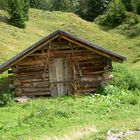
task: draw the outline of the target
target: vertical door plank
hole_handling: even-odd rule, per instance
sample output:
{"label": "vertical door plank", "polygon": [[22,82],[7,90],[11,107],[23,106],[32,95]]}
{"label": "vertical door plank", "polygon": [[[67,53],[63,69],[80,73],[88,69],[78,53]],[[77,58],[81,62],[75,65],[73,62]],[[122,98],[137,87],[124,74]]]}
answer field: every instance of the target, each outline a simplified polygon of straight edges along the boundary
{"label": "vertical door plank", "polygon": [[[63,76],[64,72],[63,65],[63,58],[59,58],[55,60],[56,68],[56,77],[57,77],[56,81],[60,82],[63,81]],[[58,96],[64,96],[65,95],[64,90],[64,88],[63,83],[58,83],[57,86]]]}
{"label": "vertical door plank", "polygon": [[[50,61],[49,68],[49,73],[50,83],[53,82],[57,81],[56,80],[56,68],[54,59]],[[57,86],[54,84],[50,84],[50,88],[51,96],[55,97],[58,96],[57,90]]]}

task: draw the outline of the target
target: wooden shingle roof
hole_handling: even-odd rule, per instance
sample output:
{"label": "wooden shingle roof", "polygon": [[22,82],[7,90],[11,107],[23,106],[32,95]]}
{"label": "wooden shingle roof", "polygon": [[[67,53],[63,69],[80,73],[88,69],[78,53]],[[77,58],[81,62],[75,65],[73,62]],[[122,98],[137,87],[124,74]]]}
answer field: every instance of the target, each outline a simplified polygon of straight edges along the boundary
{"label": "wooden shingle roof", "polygon": [[121,63],[126,60],[126,57],[119,54],[111,51],[107,49],[101,47],[93,44],[85,40],[79,38],[66,32],[61,30],[58,30],[54,32],[45,37],[33,45],[23,51],[7,61],[1,65],[0,66],[0,73],[1,73],[7,70],[18,62],[26,57],[40,48],[44,45],[49,43],[57,38],[61,36],[63,38],[66,40],[67,40],[77,45],[81,46],[97,53],[98,54],[99,54],[111,59],[113,61],[119,62]]}

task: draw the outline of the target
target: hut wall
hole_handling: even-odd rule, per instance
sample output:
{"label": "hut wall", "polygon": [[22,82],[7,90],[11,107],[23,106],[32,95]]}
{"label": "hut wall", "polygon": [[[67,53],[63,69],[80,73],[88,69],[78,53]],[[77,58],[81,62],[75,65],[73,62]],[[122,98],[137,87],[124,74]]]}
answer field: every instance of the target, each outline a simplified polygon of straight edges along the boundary
{"label": "hut wall", "polygon": [[[66,87],[64,88],[68,90],[66,94],[82,93],[86,94],[95,91],[98,86],[102,85],[108,81],[109,79],[109,75],[112,68],[110,60],[89,50],[80,47],[61,39],[51,42],[51,44],[45,46],[33,53],[29,55],[25,58],[17,63],[16,65],[12,67],[12,73],[14,74],[15,80],[14,79],[15,95],[18,96],[31,96],[46,95],[59,96],[58,92],[57,94],[53,95],[55,91],[57,92],[57,89],[60,89],[60,87]],[[68,61],[66,65],[65,63],[65,67],[61,68],[62,69],[69,69],[68,70],[64,72],[68,75],[67,76],[63,76],[62,80],[56,80],[55,79],[54,73],[52,73],[53,69],[53,67],[49,65],[52,64],[53,60],[57,60],[61,58]],[[55,72],[55,74],[58,74],[59,78],[60,79],[60,76],[61,70],[58,71],[58,67]],[[51,81],[52,77],[54,77],[54,81]],[[65,89],[63,92],[66,91]]]}

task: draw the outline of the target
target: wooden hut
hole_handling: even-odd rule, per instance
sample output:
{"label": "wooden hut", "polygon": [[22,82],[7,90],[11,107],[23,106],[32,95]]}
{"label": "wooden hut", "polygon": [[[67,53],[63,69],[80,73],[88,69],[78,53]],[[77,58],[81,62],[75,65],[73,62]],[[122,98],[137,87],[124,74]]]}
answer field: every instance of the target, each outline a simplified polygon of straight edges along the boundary
{"label": "wooden hut", "polygon": [[72,95],[76,93],[81,93],[85,94],[94,92],[98,86],[104,85],[110,78],[110,73],[112,69],[112,61],[114,61],[122,63],[127,58],[123,56],[114,52],[112,52],[99,46],[92,44],[86,41],[61,30],[57,30],[44,38],[27,49],[23,51],[17,55],[0,66],[0,73],[5,72],[3,71],[9,70],[10,75],[13,74],[13,83],[12,87],[14,87],[16,96],[39,96],[44,95],[55,96]]}

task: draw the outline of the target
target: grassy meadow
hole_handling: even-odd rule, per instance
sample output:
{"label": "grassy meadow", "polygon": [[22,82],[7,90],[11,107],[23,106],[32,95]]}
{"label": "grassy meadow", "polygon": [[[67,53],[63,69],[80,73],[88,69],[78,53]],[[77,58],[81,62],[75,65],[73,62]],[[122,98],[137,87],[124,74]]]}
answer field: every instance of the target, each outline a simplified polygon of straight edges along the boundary
{"label": "grassy meadow", "polygon": [[138,129],[140,125],[140,121],[139,117],[140,113],[139,106],[140,108],[140,102],[139,104],[140,97],[138,93],[133,93],[135,95],[131,95],[132,93],[122,91],[123,92],[116,95],[111,95],[105,96],[96,94],[94,95],[83,97],[63,97],[55,99],[36,99],[36,100],[21,104],[13,103],[7,106],[0,109],[1,118],[0,123],[0,139],[3,140],[7,139],[11,140],[20,139],[24,140],[33,139],[40,139],[52,137],[57,136],[58,138],[63,136],[76,131],[82,127],[89,126],[93,126],[97,129],[97,133],[92,133],[88,136],[87,136],[82,139],[90,139],[95,140],[99,139],[104,140],[106,139],[107,133],[110,130],[116,132]]}
{"label": "grassy meadow", "polygon": [[[123,25],[117,28],[112,29],[99,26],[93,22],[88,22],[71,13],[55,12],[51,12],[40,10],[30,9],[30,19],[25,29],[20,29],[8,24],[6,19],[7,13],[1,10],[0,11],[0,63],[4,62],[22,50],[23,50],[50,33],[58,29],[64,30],[91,42],[102,46],[111,50],[125,55],[128,59],[124,64],[113,64],[114,69],[112,73],[114,77],[107,87],[98,89],[96,94],[88,96],[61,97],[57,98],[40,98],[21,104],[13,101],[13,97],[11,92],[0,94],[0,140],[49,140],[55,138],[60,139],[76,132],[82,128],[91,127],[95,127],[96,131],[81,137],[78,139],[85,140],[105,140],[109,130],[115,133],[122,132],[120,131],[134,130],[140,128],[140,56],[140,36],[130,37],[120,34],[119,30]],[[130,135],[127,139],[139,140],[139,136],[135,135]],[[6,73],[0,75],[0,85],[7,74]]]}

